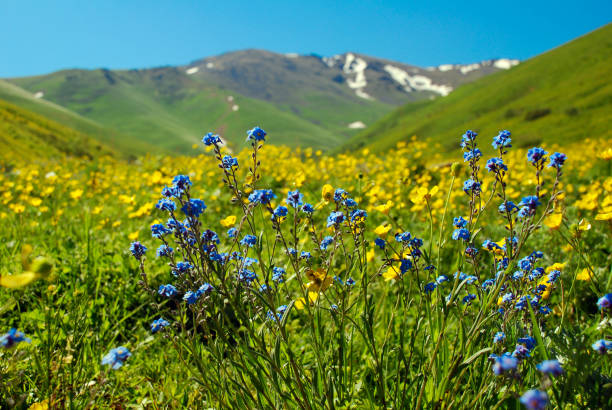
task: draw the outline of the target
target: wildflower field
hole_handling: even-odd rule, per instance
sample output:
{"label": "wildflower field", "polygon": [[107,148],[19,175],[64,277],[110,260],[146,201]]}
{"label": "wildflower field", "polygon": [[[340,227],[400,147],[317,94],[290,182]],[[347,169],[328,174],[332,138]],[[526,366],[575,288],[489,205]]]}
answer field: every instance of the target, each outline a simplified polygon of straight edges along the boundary
{"label": "wildflower field", "polygon": [[612,141],[593,138],[561,146],[524,147],[507,131],[488,136],[458,131],[456,153],[444,154],[432,143],[414,138],[381,155],[362,151],[327,156],[311,149],[292,149],[272,145],[274,137],[257,127],[249,131],[242,151],[232,154],[215,134],[204,135],[198,156],[144,157],[130,163],[108,157],[94,160],[70,158],[4,166],[0,171],[0,402],[2,408],[394,408],[612,408],[612,239]]}

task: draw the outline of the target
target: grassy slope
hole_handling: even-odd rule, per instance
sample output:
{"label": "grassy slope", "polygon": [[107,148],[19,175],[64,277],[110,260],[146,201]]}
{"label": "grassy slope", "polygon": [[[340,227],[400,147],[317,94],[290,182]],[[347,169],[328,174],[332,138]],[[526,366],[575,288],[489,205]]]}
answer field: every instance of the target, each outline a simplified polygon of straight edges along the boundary
{"label": "grassy slope", "polygon": [[[445,150],[453,150],[458,147],[458,139],[465,129],[474,129],[484,136],[495,136],[500,129],[512,130],[514,142],[519,145],[536,144],[542,141],[568,142],[589,137],[612,137],[610,122],[612,107],[612,84],[609,79],[612,68],[612,25],[608,25],[574,41],[529,60],[506,72],[500,72],[460,87],[448,96],[434,101],[408,104],[388,115],[347,143],[344,148],[353,149],[369,145],[378,150],[388,149],[397,142],[414,135],[437,139]],[[543,114],[550,110],[548,114],[532,119],[539,112]]]}
{"label": "grassy slope", "polygon": [[[330,148],[342,142],[343,138],[290,112],[284,111],[269,103],[241,96],[193,78],[174,68],[161,68],[149,70],[114,71],[100,70],[69,70],[42,76],[10,80],[31,92],[44,91],[46,98],[97,122],[131,136],[133,140],[150,143],[162,150],[183,153],[190,152],[192,144],[198,141],[200,136],[207,131],[219,131],[230,143],[239,144],[244,140],[246,130],[258,124],[275,137],[275,142],[292,146],[309,145]],[[231,110],[234,103],[240,107],[238,111]],[[235,100],[230,103],[227,98],[231,95]]]}
{"label": "grassy slope", "polygon": [[47,100],[34,98],[33,94],[15,85],[0,79],[0,99],[47,118],[64,126],[97,139],[106,145],[112,147],[119,153],[134,155],[143,154],[147,152],[156,151],[154,146],[143,142],[133,141],[129,138],[115,130],[103,126],[96,122],[79,115],[61,106]]}
{"label": "grassy slope", "polygon": [[106,147],[96,140],[80,132],[3,100],[0,100],[0,147],[0,163],[20,162],[65,155],[92,157],[104,154],[113,154],[112,150]]}

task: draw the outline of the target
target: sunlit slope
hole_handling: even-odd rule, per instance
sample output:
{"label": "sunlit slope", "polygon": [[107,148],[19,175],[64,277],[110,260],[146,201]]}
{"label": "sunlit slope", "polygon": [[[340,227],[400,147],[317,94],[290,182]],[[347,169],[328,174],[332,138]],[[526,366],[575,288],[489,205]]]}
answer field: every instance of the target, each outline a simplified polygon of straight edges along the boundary
{"label": "sunlit slope", "polygon": [[0,99],[0,163],[28,163],[53,157],[74,156],[91,158],[106,154],[113,154],[113,150],[105,146],[98,141],[82,133]]}
{"label": "sunlit slope", "polygon": [[99,140],[101,143],[113,148],[117,152],[126,156],[133,156],[140,155],[150,152],[162,152],[151,144],[131,140],[133,139],[113,129],[105,127],[98,123],[43,98],[36,98],[34,94],[15,85],[6,81],[0,80],[0,99],[8,102],[26,110],[38,114],[64,126],[80,132]]}
{"label": "sunlit slope", "polygon": [[542,141],[563,143],[590,137],[612,137],[612,99],[612,25],[608,25],[557,48],[529,60],[507,71],[496,73],[460,87],[448,96],[434,101],[408,104],[394,111],[344,145],[344,149],[354,149],[367,146],[380,150],[388,149],[396,143],[415,135],[434,139],[449,151],[458,148],[458,138],[464,129],[476,129],[483,135],[493,136],[501,129],[512,130],[514,143],[523,146],[537,144]]}
{"label": "sunlit slope", "polygon": [[81,115],[129,136],[129,142],[144,142],[155,146],[162,151],[187,153],[192,152],[191,146],[198,137],[208,131],[219,132],[229,143],[240,144],[246,136],[246,130],[256,125],[275,135],[277,143],[292,146],[314,146],[325,148],[336,146],[346,138],[341,136],[267,102],[245,97],[192,77],[175,68],[166,67],[157,69],[121,71],[97,70],[66,70],[42,76],[10,80],[33,93],[40,91],[44,92],[44,97]]}

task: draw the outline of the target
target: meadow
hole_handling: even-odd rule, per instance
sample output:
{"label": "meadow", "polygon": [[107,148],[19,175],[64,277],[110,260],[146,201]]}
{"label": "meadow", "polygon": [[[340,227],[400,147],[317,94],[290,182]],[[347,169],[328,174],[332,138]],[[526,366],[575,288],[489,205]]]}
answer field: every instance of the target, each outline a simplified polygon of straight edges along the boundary
{"label": "meadow", "polygon": [[612,406],[612,287],[610,230],[612,226],[612,140],[592,138],[560,146],[548,143],[529,150],[502,131],[496,136],[457,131],[455,154],[415,137],[380,155],[367,149],[328,156],[319,151],[271,145],[275,138],[254,127],[241,151],[232,153],[211,133],[193,144],[198,156],[144,156],[132,163],[105,156],[91,160],[70,157],[17,163],[0,168],[0,335],[0,406],[4,408],[448,408],[603,408]]}

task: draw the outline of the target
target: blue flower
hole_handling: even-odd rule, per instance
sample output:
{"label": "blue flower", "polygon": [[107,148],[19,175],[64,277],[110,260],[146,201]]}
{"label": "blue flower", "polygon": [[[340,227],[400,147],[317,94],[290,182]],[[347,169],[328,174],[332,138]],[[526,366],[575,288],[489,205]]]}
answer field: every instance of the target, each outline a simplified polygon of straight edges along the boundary
{"label": "blue flower", "polygon": [[356,223],[360,223],[364,221],[367,217],[367,212],[364,210],[360,209],[356,209],[351,212],[350,216],[351,218],[351,222]]}
{"label": "blue flower", "polygon": [[202,234],[200,239],[204,242],[209,242],[219,244],[220,240],[216,232],[213,231],[209,229],[206,229]]}
{"label": "blue flower", "polygon": [[189,176],[183,175],[178,175],[173,178],[172,185],[173,183],[173,188],[180,193],[187,191],[192,184],[190,180]]}
{"label": "blue flower", "polygon": [[233,227],[227,231],[227,232],[228,237],[231,238],[237,237],[236,236],[238,232],[237,228]]}
{"label": "blue flower", "polygon": [[467,220],[460,216],[461,217],[455,217],[453,220],[453,225],[458,228],[463,228],[467,226],[468,222]]}
{"label": "blue flower", "polygon": [[565,162],[567,158],[565,154],[556,152],[550,156],[550,162],[548,166],[549,167],[553,167],[559,170],[561,169]]}
{"label": "blue flower", "polygon": [[352,277],[349,277],[346,282],[346,285],[350,286],[354,286],[356,282],[355,281]]}
{"label": "blue flower", "polygon": [[303,204],[303,194],[298,191],[300,190],[296,190],[294,191],[289,191],[287,195],[286,203],[291,206],[295,208],[297,208]]}
{"label": "blue flower", "polygon": [[599,308],[599,310],[606,310],[611,308],[612,306],[612,293],[609,293],[605,295],[598,299],[597,304]]}
{"label": "blue flower", "polygon": [[481,183],[474,180],[470,178],[464,182],[463,189],[466,194],[468,194],[472,191],[474,195],[479,195],[481,191]]}
{"label": "blue flower", "polygon": [[271,189],[262,189],[260,190],[255,190],[249,195],[248,200],[252,203],[259,203],[264,205],[269,204],[272,199],[276,198],[276,196]]}
{"label": "blue flower", "polygon": [[257,279],[257,275],[253,272],[249,270],[245,269],[244,269],[242,270],[241,270],[238,276],[239,280],[244,282],[248,285],[250,285],[253,281]]}
{"label": "blue flower", "polygon": [[529,351],[533,350],[533,349],[536,345],[536,341],[533,337],[529,336],[525,336],[527,337],[517,339],[517,342],[525,345]]}
{"label": "blue flower", "polygon": [[169,326],[170,323],[161,317],[156,320],[154,320],[151,324],[151,329],[152,333],[155,333],[164,328],[168,326]]}
{"label": "blue flower", "polygon": [[215,145],[221,143],[221,140],[219,136],[214,134],[210,132],[203,137],[202,141],[206,146]]}
{"label": "blue flower", "polygon": [[252,235],[245,235],[241,241],[240,242],[241,245],[245,246],[252,247],[256,244],[257,240],[256,236]]}
{"label": "blue flower", "polygon": [[176,276],[178,276],[185,273],[194,268],[195,267],[188,262],[184,261],[181,261],[176,263],[176,265],[174,269],[172,269],[172,273]]}
{"label": "blue flower", "polygon": [[500,205],[498,209],[500,213],[505,213],[509,212],[511,213],[519,209],[518,208],[512,201],[506,201]]}
{"label": "blue flower", "polygon": [[495,149],[504,148],[509,148],[511,147],[510,142],[511,144],[511,135],[510,131],[506,130],[503,130],[499,132],[499,134],[495,137],[494,137],[492,145]]}
{"label": "blue flower", "polygon": [[280,206],[277,206],[273,213],[273,218],[277,218],[278,219],[286,216],[288,212],[288,209],[284,206],[278,205]]}
{"label": "blue flower", "polygon": [[303,205],[302,210],[302,211],[306,213],[311,214],[314,212],[314,208],[311,204],[307,203]]}
{"label": "blue flower", "polygon": [[489,172],[499,173],[499,172],[508,170],[507,166],[504,164],[501,158],[492,158],[487,161],[486,166]]}
{"label": "blue flower", "polygon": [[294,248],[291,247],[287,249],[287,253],[290,255],[297,255],[297,250]]}
{"label": "blue flower", "polygon": [[495,284],[495,281],[492,279],[487,279],[482,283],[481,288],[486,291],[487,290]]}
{"label": "blue flower", "polygon": [[110,350],[102,359],[101,363],[104,365],[110,365],[112,369],[118,369],[123,366],[124,362],[131,356],[131,354],[128,349],[122,346],[118,347]]}
{"label": "blue flower", "polygon": [[283,283],[286,272],[284,268],[280,267],[274,267],[273,270],[272,280],[277,283]]}
{"label": "blue flower", "polygon": [[413,265],[412,261],[409,259],[402,259],[400,263],[400,270],[401,274],[403,274],[407,272],[408,270],[412,269]]}
{"label": "blue flower", "polygon": [[399,233],[395,235],[395,238],[397,242],[401,242],[405,243],[410,241],[412,238],[411,233],[409,232],[402,232],[404,233]]}
{"label": "blue flower", "polygon": [[466,304],[470,304],[472,300],[476,299],[476,295],[474,294],[467,294],[462,300],[463,303]]}
{"label": "blue flower", "polygon": [[457,240],[461,239],[465,241],[468,241],[470,237],[470,233],[467,229],[463,228],[462,228],[454,230],[452,236],[452,240]]}
{"label": "blue flower", "polygon": [[225,155],[222,160],[221,164],[222,168],[229,170],[230,170],[235,167],[237,170],[238,166],[238,162],[237,158],[232,157],[228,155]]}
{"label": "blue flower", "polygon": [[267,316],[272,320],[276,320],[280,321],[285,313],[287,309],[287,305],[280,305],[276,310],[276,314],[271,313],[269,310]]}
{"label": "blue flower", "polygon": [[442,284],[449,281],[448,277],[445,275],[439,275],[436,280],[437,284],[441,285]]}
{"label": "blue flower", "polygon": [[247,140],[264,141],[265,141],[265,137],[267,134],[264,130],[257,126],[252,129],[247,131]]}
{"label": "blue flower", "polygon": [[431,283],[427,283],[424,287],[424,290],[427,294],[432,292],[436,289],[437,285],[435,282],[429,282]]}
{"label": "blue flower", "polygon": [[183,207],[181,209],[185,215],[192,217],[198,218],[203,212],[207,207],[203,201],[199,199],[192,198],[188,201],[184,203]]}
{"label": "blue flower", "polygon": [[351,198],[349,198],[344,201],[344,205],[350,208],[356,207],[358,206],[357,202],[353,199]]}
{"label": "blue flower", "polygon": [[331,236],[326,236],[321,240],[320,249],[322,250],[326,250],[329,245],[332,244],[333,240],[333,237]]}
{"label": "blue flower", "polygon": [[540,372],[553,375],[554,376],[560,376],[564,372],[562,367],[558,360],[546,360],[541,363],[537,364],[536,367]]}
{"label": "blue flower", "polygon": [[147,248],[139,242],[135,241],[137,242],[132,242],[129,249],[132,254],[137,260],[141,260],[142,256],[144,256],[147,250]]}
{"label": "blue flower", "polygon": [[464,158],[464,162],[473,161],[478,161],[482,155],[482,152],[477,148],[473,148],[475,149],[464,152],[463,156]]}
{"label": "blue flower", "polygon": [[336,226],[336,227],[340,224],[345,221],[345,215],[340,211],[335,211],[331,212],[327,219],[327,227]]}
{"label": "blue flower", "polygon": [[518,359],[523,359],[527,357],[530,357],[530,350],[525,346],[521,344],[517,344],[512,356],[517,358]]}
{"label": "blue flower", "polygon": [[175,211],[176,207],[175,203],[171,200],[166,198],[161,198],[156,205],[156,208],[161,209],[159,210],[171,212]]}
{"label": "blue flower", "polygon": [[0,337],[0,344],[5,348],[10,348],[18,343],[23,342],[29,343],[32,341],[26,337],[24,333],[14,328],[11,328],[8,333]]}
{"label": "blue flower", "polygon": [[159,294],[166,297],[171,297],[177,294],[177,290],[174,286],[170,284],[165,284],[167,285],[160,285],[158,290],[158,294]]}
{"label": "blue flower", "polygon": [[537,389],[533,389],[526,392],[521,396],[520,401],[527,409],[532,410],[544,410],[548,404],[548,397],[546,393]]}
{"label": "blue flower", "polygon": [[547,152],[541,148],[537,147],[535,147],[528,150],[527,157],[528,161],[532,163],[535,167],[536,166],[544,162]]}
{"label": "blue flower", "polygon": [[493,342],[496,343],[502,343],[506,340],[506,336],[504,332],[498,332],[494,335]]}
{"label": "blue flower", "polygon": [[348,193],[343,189],[341,188],[337,188],[334,193],[334,197],[333,198],[335,202],[341,202],[348,197]]}
{"label": "blue flower", "polygon": [[607,351],[612,350],[612,341],[604,340],[605,339],[601,339],[596,341],[596,342],[592,344],[592,348],[598,352],[598,353],[603,354],[607,353]]}
{"label": "blue flower", "polygon": [[249,257],[245,257],[243,261],[243,265],[246,267],[250,267],[251,265],[259,263],[259,262],[257,259]]}
{"label": "blue flower", "polygon": [[163,244],[157,248],[156,253],[157,257],[163,257],[163,256],[167,257],[171,256],[173,252],[173,248],[170,247],[170,246]]}
{"label": "blue flower", "polygon": [[197,292],[201,295],[207,295],[213,292],[214,291],[214,287],[211,284],[207,283],[203,283],[205,284],[201,285]]}
{"label": "blue flower", "polygon": [[518,205],[520,207],[527,207],[530,209],[535,209],[541,204],[538,197],[531,195],[533,196],[528,196],[524,197]]}
{"label": "blue flower", "polygon": [[258,290],[259,290],[260,293],[264,293],[269,291],[271,289],[265,284],[261,284]]}
{"label": "blue flower", "polygon": [[462,137],[461,146],[463,148],[467,148],[470,144],[472,142],[476,139],[477,133],[471,130],[467,130]]}
{"label": "blue flower", "polygon": [[157,238],[161,238],[164,235],[172,232],[173,231],[167,229],[163,224],[153,224],[151,227],[152,236]]}
{"label": "blue flower", "polygon": [[300,255],[301,258],[306,259],[310,259],[312,257],[311,253],[306,251],[302,251]]}
{"label": "blue flower", "polygon": [[184,294],[183,299],[183,300],[187,302],[188,306],[189,305],[196,303],[200,295],[196,290],[196,292],[190,291],[188,291]]}
{"label": "blue flower", "polygon": [[384,250],[386,245],[386,241],[384,239],[380,238],[376,238],[374,242],[376,246],[377,246],[381,249]]}
{"label": "blue flower", "polygon": [[506,353],[502,354],[504,355],[494,357],[493,371],[495,375],[499,376],[504,374],[508,372],[512,372],[515,371],[518,365],[518,359]]}

